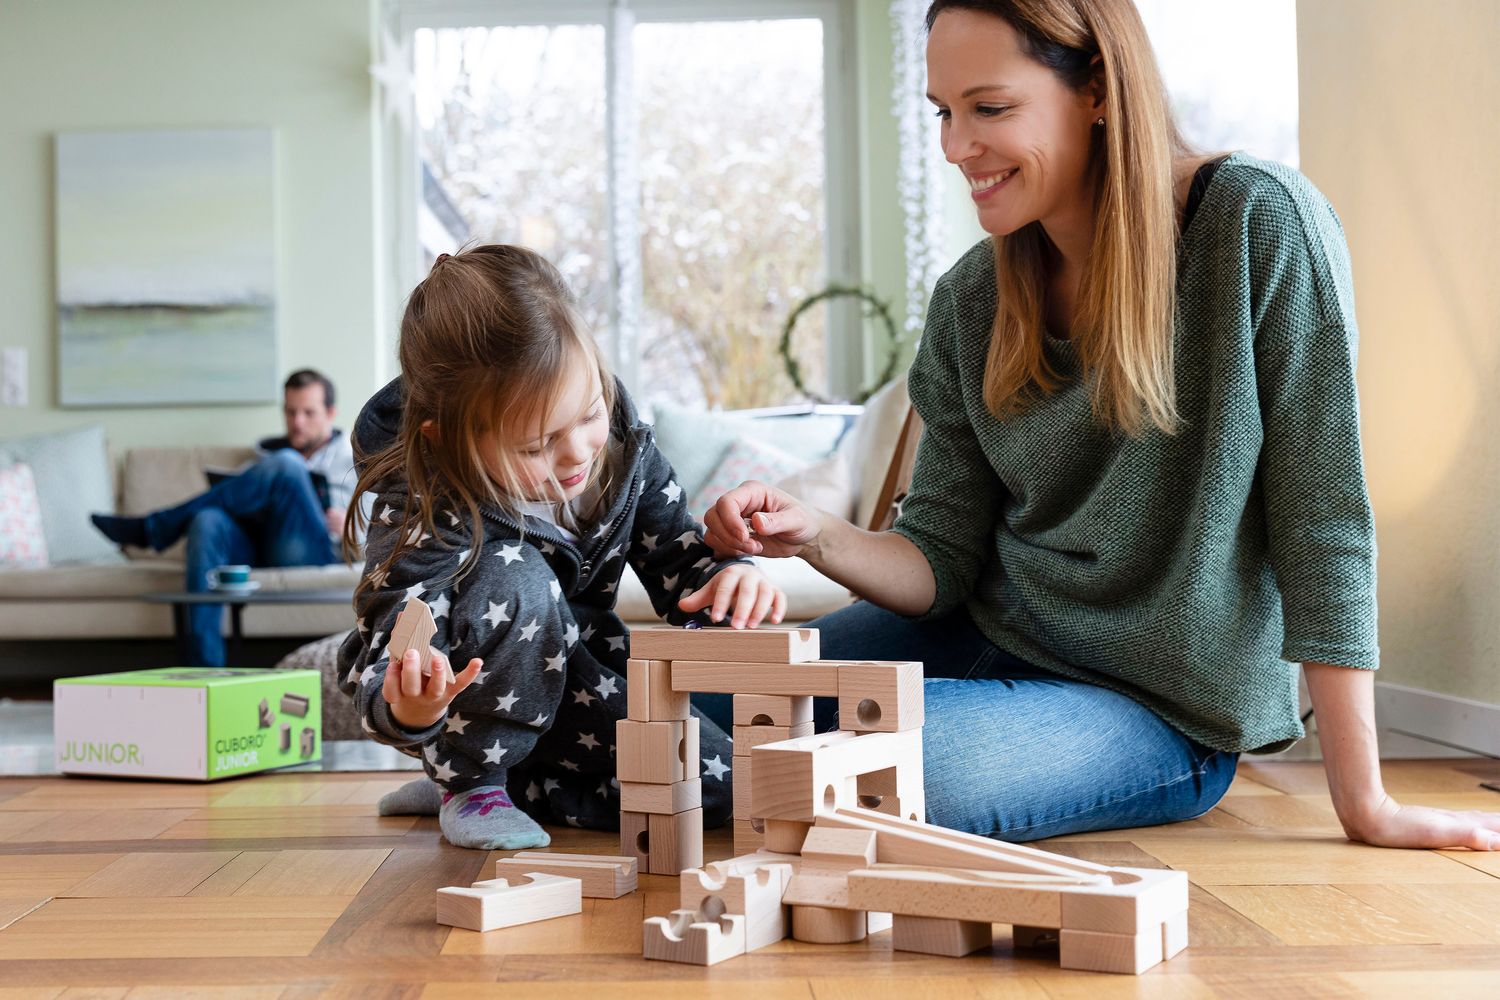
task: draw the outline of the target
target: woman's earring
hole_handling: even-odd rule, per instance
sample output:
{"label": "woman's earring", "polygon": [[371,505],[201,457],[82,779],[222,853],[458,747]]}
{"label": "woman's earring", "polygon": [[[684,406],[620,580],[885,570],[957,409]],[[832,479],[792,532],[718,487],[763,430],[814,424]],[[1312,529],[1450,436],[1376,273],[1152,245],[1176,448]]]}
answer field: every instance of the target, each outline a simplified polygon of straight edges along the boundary
{"label": "woman's earring", "polygon": [[1103,117],[1099,117],[1094,124],[1097,126],[1102,126],[1105,124],[1105,120]]}

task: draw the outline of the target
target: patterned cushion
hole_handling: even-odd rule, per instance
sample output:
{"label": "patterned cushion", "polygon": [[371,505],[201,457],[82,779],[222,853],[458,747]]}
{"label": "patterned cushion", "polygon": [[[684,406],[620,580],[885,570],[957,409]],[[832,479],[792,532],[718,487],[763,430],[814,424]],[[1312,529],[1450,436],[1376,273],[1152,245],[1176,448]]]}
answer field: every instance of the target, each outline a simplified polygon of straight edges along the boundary
{"label": "patterned cushion", "polygon": [[52,564],[91,562],[118,563],[124,560],[118,548],[95,529],[88,518],[92,512],[114,513],[115,505],[113,481],[102,427],[96,425],[74,430],[0,441],[0,467],[23,462],[31,467],[42,506],[42,520],[47,548]]}
{"label": "patterned cushion", "polygon": [[0,568],[45,568],[48,564],[47,549],[43,532],[41,508],[32,471],[26,464],[16,464],[6,468],[0,468]]}
{"label": "patterned cushion", "polygon": [[746,480],[754,479],[773,484],[808,465],[807,460],[758,440],[750,438],[740,438],[729,445],[717,467],[707,478],[689,504],[689,510],[701,520],[708,509],[724,493]]}
{"label": "patterned cushion", "polygon": [[736,440],[753,437],[809,463],[829,454],[849,425],[844,416],[831,414],[797,414],[785,416],[754,417],[739,413],[680,408],[664,401],[654,405],[654,432],[657,445],[673,466],[677,481],[688,496],[697,496]]}

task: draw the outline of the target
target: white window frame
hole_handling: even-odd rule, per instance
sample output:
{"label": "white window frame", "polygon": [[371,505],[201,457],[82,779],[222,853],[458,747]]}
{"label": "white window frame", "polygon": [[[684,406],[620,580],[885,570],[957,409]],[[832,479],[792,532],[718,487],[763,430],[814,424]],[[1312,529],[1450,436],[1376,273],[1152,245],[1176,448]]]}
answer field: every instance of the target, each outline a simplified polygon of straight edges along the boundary
{"label": "white window frame", "polygon": [[[383,22],[398,44],[408,47],[418,29],[569,24],[598,24],[604,28],[606,59],[606,143],[633,143],[634,135],[612,96],[620,92],[615,77],[629,78],[630,66],[621,64],[617,40],[637,23],[786,18],[820,19],[824,46],[825,194],[825,281],[849,285],[859,283],[860,267],[857,96],[853,0],[610,0],[386,0]],[[421,178],[415,118],[385,120],[392,133],[382,145],[391,175],[390,191],[395,203],[386,210],[391,232],[388,273],[395,294],[384,295],[389,309],[392,348],[405,296],[423,276],[417,225]],[[640,304],[640,274],[621,276],[620,242],[640,239],[632,207],[639,204],[638,180],[616,177],[616,155],[609,159],[611,280],[611,331],[600,331],[614,369],[634,392],[638,387],[637,317]],[[865,352],[858,304],[841,297],[829,302],[827,337],[829,389],[836,397],[848,398],[862,383]]]}

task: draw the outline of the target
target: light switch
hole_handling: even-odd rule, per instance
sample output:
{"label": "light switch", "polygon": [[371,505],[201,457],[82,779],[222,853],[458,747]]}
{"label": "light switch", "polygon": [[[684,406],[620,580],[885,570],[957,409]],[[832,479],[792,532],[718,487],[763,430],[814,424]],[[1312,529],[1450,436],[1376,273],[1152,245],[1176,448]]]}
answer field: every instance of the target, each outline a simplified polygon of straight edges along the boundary
{"label": "light switch", "polygon": [[28,405],[27,349],[19,347],[0,349],[0,406],[23,407]]}

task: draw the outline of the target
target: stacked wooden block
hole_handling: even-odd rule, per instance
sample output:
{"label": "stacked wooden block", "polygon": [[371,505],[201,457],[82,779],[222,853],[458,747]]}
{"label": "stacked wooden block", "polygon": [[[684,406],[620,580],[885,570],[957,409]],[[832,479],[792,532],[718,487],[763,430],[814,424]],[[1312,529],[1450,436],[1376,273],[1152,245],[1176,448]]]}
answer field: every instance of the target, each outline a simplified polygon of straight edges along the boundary
{"label": "stacked wooden block", "polygon": [[613,899],[634,891],[637,885],[637,866],[634,858],[525,851],[495,861],[493,877],[476,882],[470,887],[447,887],[437,890],[437,923],[483,932],[582,912],[583,897]]}
{"label": "stacked wooden block", "polygon": [[701,761],[699,753],[699,721],[690,715],[689,694],[672,690],[670,661],[653,659],[648,656],[627,661],[627,718],[616,723],[616,761],[621,800],[620,853],[636,858],[641,869],[656,874],[674,874],[702,863]]}

